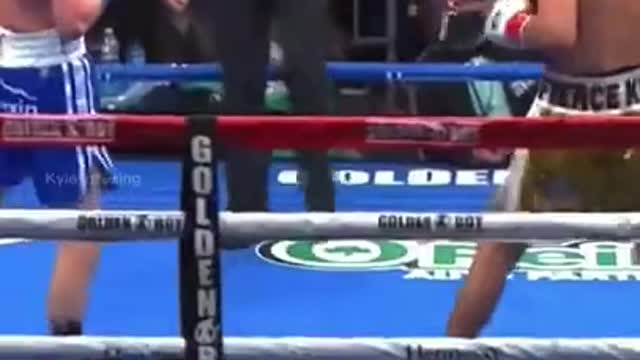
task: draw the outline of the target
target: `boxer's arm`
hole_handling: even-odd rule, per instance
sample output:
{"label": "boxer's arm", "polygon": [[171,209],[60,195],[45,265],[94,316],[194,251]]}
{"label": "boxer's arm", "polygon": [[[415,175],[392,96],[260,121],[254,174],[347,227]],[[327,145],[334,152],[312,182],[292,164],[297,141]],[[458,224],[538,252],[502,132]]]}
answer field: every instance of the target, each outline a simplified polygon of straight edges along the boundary
{"label": "boxer's arm", "polygon": [[77,38],[85,34],[98,19],[107,1],[105,0],[52,0],[52,10],[56,28],[63,38],[68,39],[72,39]]}
{"label": "boxer's arm", "polygon": [[489,40],[499,45],[514,48],[553,49],[571,48],[577,40],[577,0],[536,0],[532,7],[533,0],[497,0],[488,15],[485,25],[485,34]]}
{"label": "boxer's arm", "polygon": [[537,0],[537,14],[533,15],[523,32],[523,41],[525,46],[529,48],[540,49],[564,49],[573,47],[576,43],[578,34],[577,23],[577,0]]}
{"label": "boxer's arm", "polygon": [[525,250],[526,245],[501,243],[479,243],[469,274],[463,287],[458,293],[453,311],[450,316],[447,324],[446,335],[452,337],[472,338],[477,337],[480,331],[489,320],[502,293],[507,276]]}

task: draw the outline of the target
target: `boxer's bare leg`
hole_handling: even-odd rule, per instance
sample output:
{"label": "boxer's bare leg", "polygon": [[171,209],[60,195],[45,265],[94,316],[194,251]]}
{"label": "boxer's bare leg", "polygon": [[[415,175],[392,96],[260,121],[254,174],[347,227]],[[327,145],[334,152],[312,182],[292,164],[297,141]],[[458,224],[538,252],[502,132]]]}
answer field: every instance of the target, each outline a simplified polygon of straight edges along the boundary
{"label": "boxer's bare leg", "polygon": [[[58,243],[51,279],[47,303],[47,315],[51,334],[57,335],[82,335],[82,322],[84,318],[90,285],[97,264],[99,260],[100,248],[98,243],[86,242],[63,242]],[[99,180],[92,182],[89,192],[78,208],[89,210],[98,208],[100,192]],[[4,191],[0,190],[0,205],[3,201]],[[92,179],[100,179],[99,174],[94,172]]]}
{"label": "boxer's bare leg", "polygon": [[[85,243],[63,242],[58,245],[55,263],[51,278],[48,300],[48,318],[51,323],[51,332],[55,335],[79,335],[82,331],[82,321],[85,311],[90,283],[99,257],[99,244]],[[0,26],[9,32],[39,34],[44,31],[55,31],[60,38],[71,41],[83,41],[82,36],[99,17],[105,4],[105,0],[1,0],[0,5]],[[77,207],[81,209],[94,209],[98,207],[100,181],[91,181],[86,195]],[[78,71],[74,80],[86,82],[88,77],[82,78],[82,71]],[[12,62],[10,52],[5,52],[3,61]],[[89,112],[95,109],[78,110],[76,112]],[[70,53],[66,62],[72,61]],[[77,103],[79,94],[66,96],[75,96]]]}
{"label": "boxer's bare leg", "polygon": [[[502,46],[535,48],[543,53],[547,61],[546,67],[553,72],[565,75],[593,75],[622,72],[631,68],[640,69],[640,47],[636,46],[639,27],[640,9],[636,0],[583,1],[573,0],[497,0],[491,2],[493,7],[485,26],[485,34],[490,41]],[[454,309],[447,325],[447,334],[451,336],[475,337],[490,318],[501,295],[507,275],[524,251],[523,246],[496,243],[479,245],[473,264],[463,289],[459,292]],[[547,179],[565,179],[573,174],[566,166],[550,169]],[[561,201],[543,209],[520,204],[509,210],[534,208],[540,211],[566,211],[566,204]],[[586,211],[596,209],[602,211],[608,207],[615,211],[613,204],[591,204],[589,208],[581,205],[573,210]],[[591,104],[585,110],[577,105],[568,105],[572,111],[585,111],[586,115],[597,113],[598,106]],[[594,161],[583,166],[597,174],[602,164]],[[545,105],[534,105],[532,114],[543,115]],[[540,174],[541,168],[540,164],[530,167],[531,175]],[[566,105],[556,104],[556,109]],[[621,89],[625,85],[615,84]],[[620,172],[625,175],[621,167]]]}
{"label": "boxer's bare leg", "polygon": [[[80,335],[82,331],[82,321],[84,317],[90,285],[97,264],[99,260],[100,248],[98,243],[84,242],[59,242],[57,246],[56,257],[51,277],[47,305],[48,319],[51,333],[57,335]],[[96,209],[99,202],[99,186],[94,186],[83,202],[78,207],[87,210]],[[0,205],[3,200],[3,191],[0,191]]]}
{"label": "boxer's bare leg", "polygon": [[[92,278],[99,260],[100,250],[99,243],[70,241],[58,243],[56,257],[51,276],[47,307],[48,317],[51,333],[57,335],[82,335],[82,321],[84,317]],[[86,197],[78,207],[80,209],[91,210],[99,208],[100,187],[99,180],[94,180]],[[99,174],[95,171],[90,179],[99,179]]]}
{"label": "boxer's bare leg", "polygon": [[99,245],[95,243],[83,242],[61,242],[58,246],[55,262],[50,283],[48,298],[48,318],[51,333],[55,335],[82,335],[82,323],[84,318],[90,285],[99,256]]}
{"label": "boxer's bare leg", "polygon": [[476,337],[485,324],[489,321],[495,307],[498,302],[503,291],[507,276],[514,267],[526,248],[525,244],[499,243],[480,243],[478,247],[474,259],[464,286],[459,290],[453,310],[449,318],[446,329],[446,336],[469,338]]}

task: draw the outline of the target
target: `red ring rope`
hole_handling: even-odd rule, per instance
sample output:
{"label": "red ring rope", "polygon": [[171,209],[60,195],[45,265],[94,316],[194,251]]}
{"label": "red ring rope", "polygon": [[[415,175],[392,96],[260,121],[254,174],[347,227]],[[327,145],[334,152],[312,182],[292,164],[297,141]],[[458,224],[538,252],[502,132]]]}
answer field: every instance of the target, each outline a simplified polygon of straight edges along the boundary
{"label": "red ring rope", "polygon": [[[640,117],[592,116],[584,117],[505,118],[441,117],[406,117],[250,116],[218,116],[218,136],[226,142],[249,147],[268,149],[279,148],[312,149],[345,148],[369,149],[498,147],[555,148],[593,147],[614,148],[634,147],[640,145]],[[159,115],[6,115],[0,116],[0,145],[56,145],[104,144],[114,148],[129,150],[179,149],[183,145],[185,122],[183,117]]]}

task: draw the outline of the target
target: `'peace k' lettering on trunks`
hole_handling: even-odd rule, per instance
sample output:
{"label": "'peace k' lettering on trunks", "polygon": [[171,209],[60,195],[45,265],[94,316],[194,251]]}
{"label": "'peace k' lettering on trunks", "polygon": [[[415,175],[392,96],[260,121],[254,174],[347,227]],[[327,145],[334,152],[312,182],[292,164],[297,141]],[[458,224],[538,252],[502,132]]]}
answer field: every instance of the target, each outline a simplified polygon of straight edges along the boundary
{"label": "'peace k' lettering on trunks", "polygon": [[547,101],[553,105],[566,108],[584,111],[596,111],[615,110],[623,108],[627,108],[636,105],[640,105],[640,78],[636,77],[632,77],[618,83],[602,84],[573,84],[556,81],[552,79],[545,79],[541,81],[539,94],[538,97]]}

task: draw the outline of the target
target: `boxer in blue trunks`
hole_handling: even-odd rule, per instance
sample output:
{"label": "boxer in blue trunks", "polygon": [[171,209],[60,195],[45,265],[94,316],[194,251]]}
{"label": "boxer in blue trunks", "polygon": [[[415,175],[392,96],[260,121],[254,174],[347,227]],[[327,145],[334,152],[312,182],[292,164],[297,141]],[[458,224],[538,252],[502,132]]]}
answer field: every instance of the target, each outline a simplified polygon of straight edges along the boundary
{"label": "boxer in blue trunks", "polygon": [[[104,0],[1,0],[0,5],[0,112],[26,114],[90,114],[95,112],[97,103],[93,80],[93,68],[85,49],[84,34],[101,14]],[[77,208],[88,209],[97,208],[100,186],[111,173],[112,164],[106,149],[95,146],[81,146],[64,148],[32,147],[0,147],[0,190],[15,186],[28,177],[32,179],[40,202],[49,208]],[[96,243],[71,243],[63,242],[59,245],[50,285],[48,311],[51,333],[55,335],[79,335],[82,331],[82,323],[89,284],[100,252]]]}

